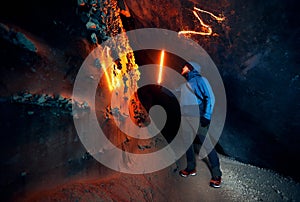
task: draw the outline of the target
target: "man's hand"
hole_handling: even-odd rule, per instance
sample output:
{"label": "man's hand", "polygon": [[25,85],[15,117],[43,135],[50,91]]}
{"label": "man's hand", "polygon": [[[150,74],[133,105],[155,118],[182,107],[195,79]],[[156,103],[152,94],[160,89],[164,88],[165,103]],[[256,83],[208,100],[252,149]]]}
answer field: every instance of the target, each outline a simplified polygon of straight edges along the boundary
{"label": "man's hand", "polygon": [[200,123],[202,127],[206,127],[210,124],[210,120],[205,118],[206,117],[200,117]]}

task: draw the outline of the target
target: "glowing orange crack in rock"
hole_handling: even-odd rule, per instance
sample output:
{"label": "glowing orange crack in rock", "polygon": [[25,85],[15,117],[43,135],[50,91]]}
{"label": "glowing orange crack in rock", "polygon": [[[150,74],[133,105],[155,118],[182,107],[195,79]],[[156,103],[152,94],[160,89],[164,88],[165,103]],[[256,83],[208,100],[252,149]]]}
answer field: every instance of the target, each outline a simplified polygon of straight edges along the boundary
{"label": "glowing orange crack in rock", "polygon": [[[103,69],[106,79],[109,90],[111,91],[115,88],[114,87],[110,78],[109,72],[107,72],[111,69],[106,65],[110,63],[108,62],[104,63],[104,62],[102,64]],[[106,46],[103,50],[101,59],[102,61],[106,61],[107,61],[109,57],[110,59],[110,48]]]}
{"label": "glowing orange crack in rock", "polygon": [[212,33],[212,28],[208,25],[204,23],[202,19],[201,19],[196,11],[198,11],[208,14],[218,21],[222,21],[225,20],[225,17],[218,17],[213,14],[213,13],[200,9],[196,7],[194,7],[194,9],[193,13],[199,21],[201,25],[207,29],[209,31],[207,32],[203,32],[193,31],[189,30],[183,31],[178,32],[179,35],[184,34],[189,34],[206,35],[211,35]]}
{"label": "glowing orange crack in rock", "polygon": [[110,77],[108,73],[108,69],[106,66],[103,68],[104,70],[105,75],[107,82],[110,92],[111,91],[115,88],[112,86],[112,82],[110,81]]}
{"label": "glowing orange crack in rock", "polygon": [[158,79],[157,83],[160,84],[162,80],[163,65],[164,61],[164,50],[162,50],[161,54],[160,63],[160,67],[159,72]]}

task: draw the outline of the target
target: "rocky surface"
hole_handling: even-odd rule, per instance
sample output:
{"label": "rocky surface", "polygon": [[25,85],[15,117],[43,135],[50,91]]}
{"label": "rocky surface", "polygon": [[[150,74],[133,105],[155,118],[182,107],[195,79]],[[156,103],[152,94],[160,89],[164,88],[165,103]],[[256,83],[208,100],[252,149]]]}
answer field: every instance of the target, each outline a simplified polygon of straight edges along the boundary
{"label": "rocky surface", "polygon": [[78,13],[82,21],[86,25],[86,29],[91,32],[90,40],[95,44],[100,43],[106,41],[110,37],[115,36],[121,33],[123,28],[121,20],[119,14],[121,9],[117,6],[118,2],[114,0],[103,0],[95,1],[79,0],[78,3],[79,8]]}

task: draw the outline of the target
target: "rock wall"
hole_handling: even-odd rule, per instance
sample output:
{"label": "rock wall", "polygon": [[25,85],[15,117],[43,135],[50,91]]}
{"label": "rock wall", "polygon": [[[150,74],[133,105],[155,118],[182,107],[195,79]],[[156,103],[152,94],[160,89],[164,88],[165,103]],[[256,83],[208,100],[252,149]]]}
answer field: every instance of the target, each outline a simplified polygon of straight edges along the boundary
{"label": "rock wall", "polygon": [[[1,179],[1,190],[0,195],[3,200],[24,200],[39,192],[54,188],[62,184],[77,181],[108,177],[108,180],[117,173],[107,168],[92,158],[80,141],[74,126],[72,115],[76,117],[72,108],[72,104],[76,105],[79,110],[90,110],[86,102],[79,103],[71,99],[72,85],[79,69],[85,57],[101,42],[112,36],[124,31],[118,13],[117,1],[100,1],[101,5],[95,5],[90,1],[86,2],[86,6],[79,4],[75,1],[55,1],[47,2],[45,13],[40,2],[35,0],[27,2],[19,2],[16,12],[17,16],[2,11],[9,8],[11,3],[1,8],[0,17],[1,28],[0,32],[1,54],[0,108],[2,112],[0,117],[1,141],[2,154],[0,159]],[[130,140],[115,126],[112,116],[118,115],[117,109],[112,110],[108,105],[109,103],[103,94],[107,96],[112,93],[107,89],[107,85],[100,82],[97,94],[97,111],[100,124],[105,123],[104,129],[106,134],[117,147],[139,153],[145,153],[156,150],[156,145],[160,145],[163,141],[158,142]],[[126,67],[120,71],[120,78],[125,77],[124,73],[136,68],[132,54],[124,55],[119,62]],[[142,197],[151,197],[142,194],[151,195],[151,180],[144,179],[141,183]],[[24,47],[22,42],[14,40],[11,36],[20,33],[31,43],[37,48],[32,51],[32,46]],[[132,83],[134,91],[137,87],[135,82],[138,77],[138,71],[136,75],[127,79],[128,84],[124,83],[122,91]],[[106,194],[108,198],[117,198],[127,191],[114,193],[110,192]],[[143,118],[141,111],[132,112],[133,119]],[[130,175],[125,183],[136,183]],[[112,65],[112,74],[121,66]],[[125,40],[124,48],[127,52],[130,48]],[[105,14],[104,22],[98,22],[104,12]],[[161,172],[162,177],[166,177],[169,170]],[[44,200],[46,195],[42,194],[38,200]],[[100,12],[100,16],[92,17],[94,13]],[[91,74],[89,81],[94,79]],[[96,34],[97,40],[92,39]],[[159,184],[161,178],[157,178]],[[165,182],[161,180],[163,187]],[[129,189],[136,193],[135,189]]]}

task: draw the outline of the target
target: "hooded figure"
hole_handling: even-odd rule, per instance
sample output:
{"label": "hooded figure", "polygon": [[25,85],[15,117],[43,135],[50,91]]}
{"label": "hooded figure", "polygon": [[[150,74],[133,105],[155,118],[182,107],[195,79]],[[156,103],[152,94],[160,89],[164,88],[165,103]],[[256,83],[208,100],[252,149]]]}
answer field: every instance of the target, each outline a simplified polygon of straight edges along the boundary
{"label": "hooded figure", "polygon": [[182,115],[189,116],[199,116],[199,115],[195,109],[196,106],[199,107],[200,115],[200,117],[204,118],[210,122],[213,109],[215,103],[215,99],[214,94],[210,85],[206,78],[202,77],[200,74],[201,68],[199,64],[195,62],[189,62],[184,66],[182,73],[187,79],[187,83],[181,86],[180,104],[182,108]]}
{"label": "hooded figure", "polygon": [[[200,73],[201,68],[199,64],[195,62],[189,62],[184,65],[181,74],[186,77],[187,81],[186,83],[181,85],[180,94],[181,115],[185,118],[181,120],[185,122],[184,123],[182,129],[183,136],[192,143],[191,138],[196,134],[201,142],[205,152],[207,153],[209,162],[211,166],[212,177],[210,181],[210,186],[217,188],[220,187],[222,173],[220,169],[220,165],[218,155],[214,148],[214,145],[211,143],[210,138],[207,134],[215,102],[215,98],[211,87],[207,79],[201,76]],[[185,169],[180,171],[179,174],[183,177],[193,176],[197,174],[196,169],[196,163],[194,150],[193,143],[186,152],[187,166]],[[200,117],[200,125],[197,129],[193,128],[191,123],[196,119],[199,124],[199,115]]]}

